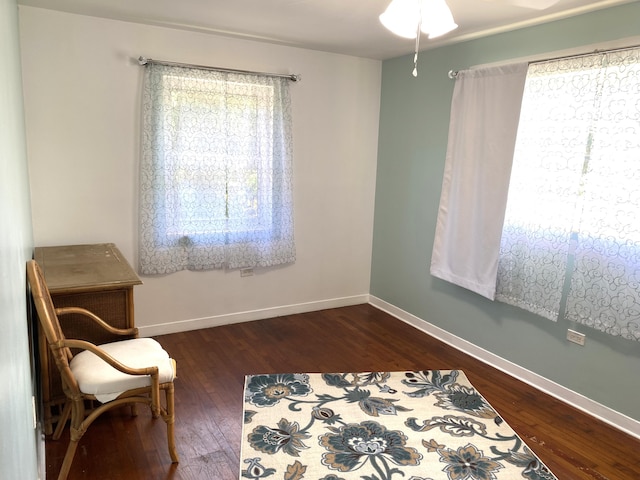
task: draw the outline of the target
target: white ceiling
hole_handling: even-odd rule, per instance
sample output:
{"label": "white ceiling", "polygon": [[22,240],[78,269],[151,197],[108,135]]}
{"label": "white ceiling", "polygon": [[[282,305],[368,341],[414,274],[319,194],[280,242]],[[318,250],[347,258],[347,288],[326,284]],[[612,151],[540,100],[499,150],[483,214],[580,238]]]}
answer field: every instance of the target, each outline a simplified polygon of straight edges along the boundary
{"label": "white ceiling", "polygon": [[[380,24],[378,18],[391,0],[18,0],[19,4],[80,14],[230,36],[375,59],[386,59],[414,52],[415,41],[394,36]],[[550,21],[637,0],[558,0],[546,9],[529,8],[516,5],[523,3],[530,7],[553,3],[553,0],[447,0],[459,28],[441,38],[429,40],[421,37],[421,50],[521,27]]]}

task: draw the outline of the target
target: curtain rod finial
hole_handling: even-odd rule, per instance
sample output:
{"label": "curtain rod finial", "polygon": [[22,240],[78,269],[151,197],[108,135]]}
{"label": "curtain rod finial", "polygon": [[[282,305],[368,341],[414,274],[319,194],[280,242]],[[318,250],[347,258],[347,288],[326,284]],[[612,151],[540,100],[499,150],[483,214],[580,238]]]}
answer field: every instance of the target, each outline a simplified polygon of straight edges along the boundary
{"label": "curtain rod finial", "polygon": [[148,63],[148,59],[146,57],[142,56],[141,55],[138,59],[139,66],[140,65],[146,65]]}

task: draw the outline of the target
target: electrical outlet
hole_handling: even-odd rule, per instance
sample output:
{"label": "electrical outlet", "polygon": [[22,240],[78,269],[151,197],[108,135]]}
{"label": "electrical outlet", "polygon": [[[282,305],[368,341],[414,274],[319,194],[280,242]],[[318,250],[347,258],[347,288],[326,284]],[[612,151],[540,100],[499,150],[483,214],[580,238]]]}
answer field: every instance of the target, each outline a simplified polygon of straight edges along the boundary
{"label": "electrical outlet", "polygon": [[240,276],[243,277],[252,276],[254,272],[253,273],[253,268],[246,268],[240,270]]}
{"label": "electrical outlet", "polygon": [[570,340],[569,341],[577,344],[583,346],[585,345],[585,334],[569,329],[567,331],[567,340]]}

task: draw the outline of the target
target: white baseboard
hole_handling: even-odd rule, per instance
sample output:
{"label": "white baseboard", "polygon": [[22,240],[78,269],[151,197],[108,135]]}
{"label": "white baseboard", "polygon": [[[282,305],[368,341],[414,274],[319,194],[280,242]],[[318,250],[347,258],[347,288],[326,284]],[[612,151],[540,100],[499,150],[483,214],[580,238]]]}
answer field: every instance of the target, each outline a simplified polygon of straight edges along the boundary
{"label": "white baseboard", "polygon": [[533,386],[538,389],[598,419],[635,437],[640,439],[640,422],[558,384],[475,345],[432,324],[374,296],[369,296],[369,303],[379,309],[457,349],[481,361]]}
{"label": "white baseboard", "polygon": [[459,350],[505,373],[525,382],[546,393],[635,437],[640,439],[640,422],[588,398],[477,346],[430,323],[374,296],[363,294],[354,296],[256,310],[147,326],[139,326],[140,336],[148,337],[264,319],[281,316],[368,303],[377,308]]}
{"label": "white baseboard", "polygon": [[369,302],[369,294],[352,296],[276,307],[235,313],[203,318],[191,319],[161,324],[138,327],[140,336],[148,337],[194,330],[270,318],[287,315],[296,314],[361,304]]}

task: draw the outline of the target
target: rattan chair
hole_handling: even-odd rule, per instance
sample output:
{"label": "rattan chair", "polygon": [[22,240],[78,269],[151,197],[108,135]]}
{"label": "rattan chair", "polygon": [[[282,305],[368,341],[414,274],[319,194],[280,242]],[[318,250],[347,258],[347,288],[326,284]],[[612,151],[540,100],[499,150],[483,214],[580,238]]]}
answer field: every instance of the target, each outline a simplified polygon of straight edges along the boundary
{"label": "rattan chair", "polygon": [[[27,263],[27,275],[40,323],[61,376],[64,393],[68,397],[52,439],[59,439],[70,416],[70,440],[58,479],[63,480],[67,477],[80,439],[94,420],[105,411],[115,407],[143,403],[149,406],[154,418],[161,416],[166,423],[169,454],[173,463],[179,462],[174,439],[174,394],[175,362],[154,339],[137,337],[137,329],[117,329],[109,325],[88,310],[77,307],[55,308],[41,270],[36,261],[32,260]],[[136,337],[97,346],[84,340],[65,338],[58,316],[71,313],[82,315],[114,335]],[[87,401],[92,401],[96,408],[86,409]],[[160,398],[160,390],[165,392],[164,406]]]}

